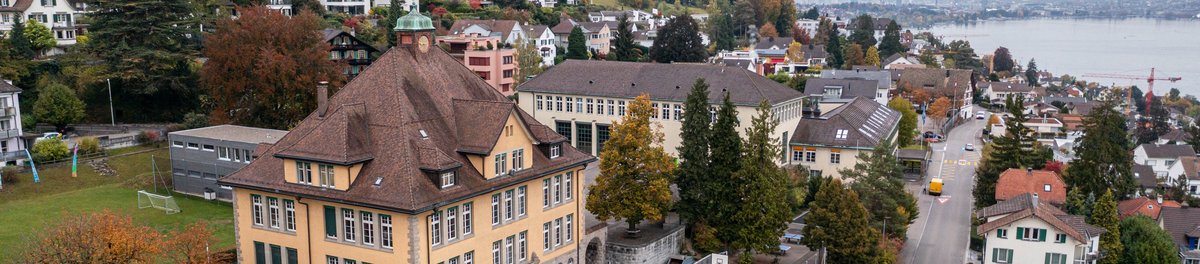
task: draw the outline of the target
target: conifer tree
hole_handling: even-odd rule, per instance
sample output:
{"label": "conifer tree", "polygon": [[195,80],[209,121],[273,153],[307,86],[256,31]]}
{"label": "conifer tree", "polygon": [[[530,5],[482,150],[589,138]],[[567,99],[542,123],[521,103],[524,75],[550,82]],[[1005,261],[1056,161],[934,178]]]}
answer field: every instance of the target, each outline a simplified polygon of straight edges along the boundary
{"label": "conifer tree", "polygon": [[864,61],[865,65],[876,66],[881,66],[881,59],[878,50],[875,46],[872,46],[867,48]]}
{"label": "conifer tree", "polygon": [[566,59],[585,60],[589,59],[585,36],[580,28],[576,25],[568,36],[568,44],[566,56]]}
{"label": "conifer tree", "polygon": [[879,57],[884,58],[888,58],[894,54],[907,52],[906,48],[901,44],[900,35],[900,27],[896,21],[892,20],[888,25],[880,42],[879,47]]}
{"label": "conifer tree", "polygon": [[641,58],[640,50],[634,41],[634,37],[631,31],[627,16],[622,15],[618,20],[618,25],[615,36],[614,35],[612,48],[608,55],[607,59],[615,61],[639,61]]}
{"label": "conifer tree", "polygon": [[880,230],[886,230],[890,238],[905,238],[908,224],[915,220],[919,210],[914,197],[904,190],[903,173],[903,167],[896,162],[895,145],[888,139],[876,145],[871,152],[860,151],[856,158],[859,162],[850,169],[843,169],[839,171],[844,178],[855,180],[850,185],[855,192],[859,193],[864,205],[870,214],[871,226],[878,226]]}
{"label": "conifer tree", "polygon": [[1005,135],[995,139],[991,145],[991,151],[986,154],[976,171],[976,184],[973,192],[976,206],[981,208],[995,204],[995,185],[1001,172],[1010,168],[1031,168],[1045,163],[1044,158],[1035,154],[1035,140],[1030,129],[1023,124],[1029,119],[1025,115],[1024,100],[1023,96],[1018,96],[1007,98],[1006,105],[1009,115],[1004,121],[1006,126]]}
{"label": "conifer tree", "polygon": [[677,172],[675,183],[679,191],[680,200],[677,207],[681,217],[687,220],[692,224],[704,223],[710,226],[716,223],[705,223],[711,214],[710,208],[715,200],[721,197],[710,194],[711,190],[707,188],[712,182],[712,173],[710,169],[710,137],[711,133],[708,97],[709,93],[709,85],[701,78],[696,80],[684,103],[683,112],[682,128],[680,134],[681,144],[677,149],[681,160]]}
{"label": "conifer tree", "polygon": [[630,234],[636,234],[636,225],[644,220],[657,221],[663,219],[672,202],[672,194],[669,187],[674,168],[673,160],[662,147],[663,133],[651,128],[649,119],[653,110],[648,95],[641,95],[629,104],[629,113],[613,126],[610,139],[606,141],[600,156],[600,175],[588,193],[586,209],[594,213],[599,220],[617,219],[626,222]]}
{"label": "conifer tree", "polygon": [[669,20],[659,29],[657,38],[653,42],[650,53],[651,60],[661,63],[684,62],[701,62],[707,59],[707,52],[700,37],[698,25],[691,16],[684,15],[682,16],[677,16]]}
{"label": "conifer tree", "polygon": [[743,148],[743,142],[737,131],[738,122],[737,117],[738,113],[730,98],[730,93],[725,93],[721,105],[716,114],[716,119],[713,125],[709,141],[711,152],[709,166],[709,172],[712,176],[711,181],[706,183],[712,191],[710,198],[715,200],[712,212],[720,213],[720,219],[714,221],[718,226],[718,237],[725,241],[733,241],[738,236],[737,232],[739,223],[729,220],[729,217],[737,212],[740,201],[728,197],[737,197],[737,184],[727,184],[735,181],[737,173],[743,168]]}
{"label": "conifer tree", "polygon": [[734,174],[733,185],[736,191],[734,195],[735,199],[726,199],[736,201],[737,211],[728,217],[731,224],[726,227],[733,230],[734,237],[731,242],[733,248],[742,250],[746,253],[761,252],[777,247],[779,240],[787,226],[790,213],[788,201],[790,183],[785,172],[776,165],[780,150],[775,143],[778,139],[770,138],[779,122],[771,115],[771,105],[763,100],[757,110],[757,114],[751,121],[752,126],[746,129],[746,138],[742,144],[740,167]]}
{"label": "conifer tree", "polygon": [[[841,39],[835,26],[834,28],[827,30],[827,34],[824,39],[825,41],[825,46],[827,54],[826,63],[830,68],[841,68],[843,63],[843,46],[841,42]],[[832,22],[829,22],[830,26],[832,27]]]}
{"label": "conifer tree", "polygon": [[25,25],[22,21],[19,15],[14,20],[12,28],[10,31],[9,38],[10,45],[13,51],[13,56],[27,60],[32,59],[35,54],[30,41],[25,35]]}
{"label": "conifer tree", "polygon": [[805,224],[801,243],[814,251],[824,249],[827,253],[827,259],[829,263],[874,263],[874,259],[877,254],[878,231],[870,226],[868,213],[854,191],[847,190],[838,179],[823,181],[813,200],[810,204],[810,211],[805,217]]}
{"label": "conifer tree", "polygon": [[857,44],[862,48],[870,47],[876,45],[877,41],[874,36],[875,24],[875,19],[869,15],[863,14],[854,19],[853,30],[848,38],[851,43]]}
{"label": "conifer tree", "polygon": [[1121,233],[1116,199],[1112,191],[1110,190],[1104,192],[1095,205],[1089,223],[1098,227],[1104,228],[1108,231],[1100,236],[1100,250],[1106,256],[1100,259],[1097,263],[1104,264],[1113,264],[1118,263],[1124,251],[1124,247],[1121,240]]}
{"label": "conifer tree", "polygon": [[778,32],[779,36],[791,36],[796,32],[791,32],[791,30],[796,23],[796,15],[797,17],[796,5],[794,1],[782,1],[779,15],[773,23]]}
{"label": "conifer tree", "polygon": [[1102,106],[1096,108],[1084,118],[1083,129],[1084,135],[1077,140],[1074,150],[1078,155],[1078,159],[1069,166],[1064,180],[1068,186],[1081,189],[1083,193],[1099,194],[1111,189],[1119,198],[1132,194],[1136,190],[1132,172],[1132,155],[1128,149],[1131,144],[1127,136],[1125,118],[1113,108],[1114,104],[1106,101]]}

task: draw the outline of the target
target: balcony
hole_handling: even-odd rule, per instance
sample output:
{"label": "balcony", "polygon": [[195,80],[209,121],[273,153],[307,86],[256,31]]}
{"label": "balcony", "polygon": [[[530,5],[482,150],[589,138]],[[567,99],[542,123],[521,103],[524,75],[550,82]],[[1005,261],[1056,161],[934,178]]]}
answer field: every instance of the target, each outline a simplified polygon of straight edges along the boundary
{"label": "balcony", "polygon": [[61,21],[57,22],[53,22],[52,24],[52,28],[59,29],[69,28],[73,28],[75,27],[75,23],[70,21]]}
{"label": "balcony", "polygon": [[5,130],[0,130],[0,139],[5,139],[10,138],[17,137],[21,136],[21,131],[16,129],[7,129]]}
{"label": "balcony", "polygon": [[16,108],[14,107],[0,107],[0,117],[6,117],[13,116],[17,114]]}

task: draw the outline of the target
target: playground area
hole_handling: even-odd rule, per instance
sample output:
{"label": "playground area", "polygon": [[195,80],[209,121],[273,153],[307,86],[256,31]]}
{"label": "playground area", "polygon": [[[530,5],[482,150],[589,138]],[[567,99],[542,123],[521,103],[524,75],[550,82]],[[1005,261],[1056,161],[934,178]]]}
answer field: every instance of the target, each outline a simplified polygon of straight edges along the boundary
{"label": "playground area", "polygon": [[[40,182],[34,184],[32,171],[2,175],[6,178],[17,177],[17,183],[6,182],[0,192],[0,225],[0,263],[8,262],[17,252],[19,246],[31,233],[53,223],[64,214],[72,215],[105,210],[131,216],[137,224],[145,225],[163,231],[178,230],[193,222],[206,221],[220,244],[214,245],[213,250],[223,250],[233,247],[233,228],[231,208],[229,204],[168,192],[171,168],[167,149],[139,146],[110,150],[104,162],[79,160],[76,177],[72,177],[70,162],[44,166],[37,164],[37,170]],[[172,207],[180,209],[175,212]]]}

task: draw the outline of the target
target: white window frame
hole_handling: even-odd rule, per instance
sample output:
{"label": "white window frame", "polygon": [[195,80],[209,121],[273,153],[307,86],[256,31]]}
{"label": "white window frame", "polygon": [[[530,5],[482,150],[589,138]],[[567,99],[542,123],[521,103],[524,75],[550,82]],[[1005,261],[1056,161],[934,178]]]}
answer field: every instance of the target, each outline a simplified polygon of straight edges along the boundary
{"label": "white window frame", "polygon": [[528,254],[527,247],[527,231],[521,231],[518,235],[518,249],[517,254],[520,261],[526,260]]}
{"label": "white window frame", "polygon": [[431,214],[429,218],[430,228],[430,233],[431,237],[430,240],[433,246],[437,246],[442,243],[441,238],[441,225],[440,212],[436,211]]}
{"label": "white window frame", "polygon": [[526,192],[527,194],[526,186],[519,186],[516,191],[517,215],[520,217],[525,216],[527,212],[526,199]]}
{"label": "white window frame", "polygon": [[501,211],[500,204],[500,199],[501,193],[497,193],[492,195],[492,216],[491,214],[492,220],[492,225],[494,226],[500,224],[500,209]]}
{"label": "white window frame", "polygon": [[368,245],[374,245],[375,240],[374,233],[374,216],[372,213],[365,211],[360,211],[360,216],[362,228],[362,240],[363,244]]}
{"label": "white window frame", "polygon": [[584,112],[583,107],[584,105],[583,98],[579,97],[576,97],[575,100],[575,112],[578,113],[582,113]]}
{"label": "white window frame", "polygon": [[308,162],[296,161],[296,167],[297,183],[302,184],[308,185],[312,185],[312,164]]}
{"label": "white window frame", "polygon": [[343,239],[348,242],[356,242],[357,233],[356,235],[357,228],[357,223],[354,211],[350,209],[342,208],[343,220]]}
{"label": "white window frame", "polygon": [[835,164],[840,164],[840,161],[841,153],[837,152],[831,152],[830,157],[830,163]]}
{"label": "white window frame", "polygon": [[455,185],[455,171],[447,171],[449,172],[444,172],[440,175],[441,181],[441,188],[446,188],[451,187]]}
{"label": "white window frame", "polygon": [[544,109],[543,104],[543,95],[535,95],[535,109],[538,110],[542,110]]}
{"label": "white window frame", "polygon": [[474,251],[469,251],[463,254],[463,264],[473,264],[473,259]]}
{"label": "white window frame", "polygon": [[512,151],[512,169],[516,171],[519,171],[524,169],[524,149],[517,149]]}
{"label": "white window frame", "polygon": [[566,172],[565,174],[564,181],[562,186],[563,190],[564,201],[568,201],[572,199],[573,195],[572,196],[573,190],[572,179],[575,173],[571,172]]}
{"label": "white window frame", "polygon": [[464,203],[462,206],[462,211],[463,233],[464,236],[471,234],[473,231],[473,220],[471,216],[472,212],[472,208],[473,204],[471,203]]}
{"label": "white window frame", "polygon": [[567,244],[573,240],[573,214],[569,214],[565,216],[565,227],[564,240]]}
{"label": "white window frame", "polygon": [[497,240],[493,242],[492,248],[493,264],[500,264],[502,263],[501,258],[501,244],[502,240]]}
{"label": "white window frame", "polygon": [[195,149],[200,149],[200,144],[198,143],[190,142],[186,142],[186,148],[188,149],[192,149],[197,150]]}
{"label": "white window frame", "polygon": [[505,238],[504,251],[504,259],[506,264],[514,264],[515,246],[515,236],[509,236]]}
{"label": "white window frame", "polygon": [[450,207],[446,209],[446,215],[445,220],[446,224],[446,233],[447,241],[451,241],[458,238],[457,233],[457,219],[458,207]]}
{"label": "white window frame", "polygon": [[335,177],[334,166],[327,164],[322,164],[318,163],[318,172],[320,180],[320,186],[327,188],[336,188],[336,182]]}
{"label": "white window frame", "polygon": [[284,223],[285,230],[294,232],[296,227],[296,221],[295,202],[291,200],[284,200],[284,208],[285,210]]}
{"label": "white window frame", "polygon": [[561,156],[561,144],[554,144],[549,147],[550,151],[550,159],[552,159],[557,158]]}
{"label": "white window frame", "polygon": [[263,203],[263,197],[260,195],[251,195],[252,207],[252,216],[254,225],[262,226],[264,225],[263,210],[264,212]]}
{"label": "white window frame", "polygon": [[562,193],[561,189],[562,175],[560,174],[561,175],[556,175],[554,176],[552,181],[553,187],[553,202],[554,204],[558,204],[562,202]]}
{"label": "white window frame", "polygon": [[388,249],[392,249],[394,241],[392,239],[393,228],[391,219],[390,215],[383,215],[379,215],[381,230],[381,247]]}
{"label": "white window frame", "polygon": [[543,241],[544,251],[548,251],[552,249],[551,244],[550,222],[547,222],[543,224]]}
{"label": "white window frame", "polygon": [[203,152],[204,151],[209,152],[214,152],[215,150],[215,149],[214,145],[206,144],[202,144],[201,148]]}
{"label": "white window frame", "polygon": [[510,189],[503,192],[503,199],[504,203],[503,207],[504,215],[504,221],[509,221],[513,219],[514,213],[514,190]]}
{"label": "white window frame", "polygon": [[545,208],[549,207],[551,203],[550,202],[550,178],[545,178],[547,179],[543,179],[543,189],[542,187],[543,195],[543,208]]}
{"label": "white window frame", "polygon": [[494,176],[497,177],[504,175],[507,171],[507,153],[499,153],[494,156],[495,173]]}
{"label": "white window frame", "polygon": [[553,220],[554,224],[554,246],[557,247],[562,245],[562,222],[563,218],[557,218]]}
{"label": "white window frame", "polygon": [[574,98],[572,97],[566,97],[566,112],[574,112],[574,102],[573,104]]}
{"label": "white window frame", "polygon": [[268,197],[267,202],[268,200],[268,220],[270,228],[280,228],[280,210],[279,199],[274,197]]}
{"label": "white window frame", "polygon": [[230,159],[228,151],[229,148],[221,146],[218,146],[218,159],[221,160],[225,161],[229,161]]}

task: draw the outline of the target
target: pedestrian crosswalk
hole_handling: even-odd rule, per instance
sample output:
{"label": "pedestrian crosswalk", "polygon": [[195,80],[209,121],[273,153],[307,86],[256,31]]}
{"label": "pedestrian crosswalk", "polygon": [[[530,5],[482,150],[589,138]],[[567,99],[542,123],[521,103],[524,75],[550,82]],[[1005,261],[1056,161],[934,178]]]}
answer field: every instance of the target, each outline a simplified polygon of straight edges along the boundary
{"label": "pedestrian crosswalk", "polygon": [[966,173],[974,173],[972,172],[979,164],[980,156],[979,152],[971,151],[962,154],[961,159],[944,159],[941,170],[938,176],[945,180],[954,180],[959,175]]}

